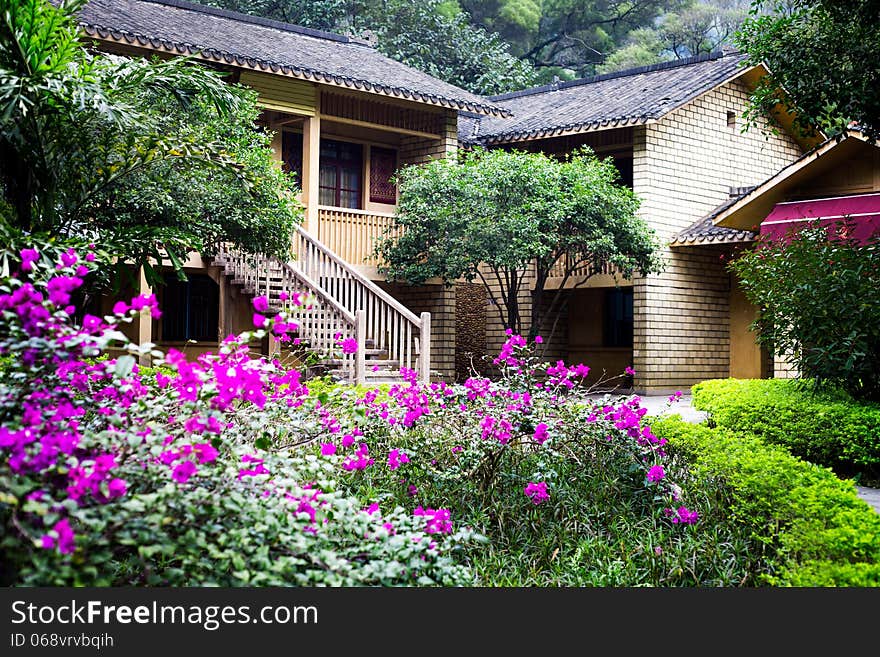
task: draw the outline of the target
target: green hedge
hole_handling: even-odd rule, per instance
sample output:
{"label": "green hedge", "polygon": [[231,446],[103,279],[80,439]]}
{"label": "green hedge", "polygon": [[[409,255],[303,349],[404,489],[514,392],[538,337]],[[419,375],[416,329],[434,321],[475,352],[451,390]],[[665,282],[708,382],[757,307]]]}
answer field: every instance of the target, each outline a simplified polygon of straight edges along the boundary
{"label": "green hedge", "polygon": [[709,412],[711,420],[719,426],[760,436],[768,442],[785,446],[794,454],[817,464],[832,468],[840,475],[849,476],[860,473],[872,480],[880,479],[880,404],[853,401],[843,393],[816,393],[808,384],[794,380],[753,380],[721,379],[701,382],[692,388],[694,408]]}
{"label": "green hedge", "polygon": [[758,543],[764,545],[766,569],[759,579],[767,584],[781,586],[880,586],[880,516],[856,495],[853,483],[838,479],[832,471],[794,457],[781,447],[769,445],[757,437],[724,429],[690,424],[674,417],[657,421],[651,426],[657,435],[668,439],[672,448],[691,462],[693,476],[717,481],[729,490],[731,521],[748,528]]}

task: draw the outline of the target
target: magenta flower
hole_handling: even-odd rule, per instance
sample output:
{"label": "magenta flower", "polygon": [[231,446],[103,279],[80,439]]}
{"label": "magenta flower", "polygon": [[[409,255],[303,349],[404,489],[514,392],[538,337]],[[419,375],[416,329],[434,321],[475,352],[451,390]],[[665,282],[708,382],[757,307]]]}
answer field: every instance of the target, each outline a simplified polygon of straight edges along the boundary
{"label": "magenta flower", "polygon": [[336,454],[337,448],[335,444],[331,442],[327,443],[321,443],[321,454],[326,456]]}
{"label": "magenta flower", "polygon": [[258,296],[253,299],[253,306],[256,311],[260,313],[265,313],[269,310],[269,306],[267,297],[263,296]]}
{"label": "magenta flower", "polygon": [[266,317],[258,313],[254,313],[252,319],[253,325],[257,328],[264,328],[267,322]]}
{"label": "magenta flower", "polygon": [[185,484],[197,470],[196,466],[192,461],[186,460],[178,464],[174,469],[172,473],[172,477],[178,484]]}
{"label": "magenta flower", "polygon": [[409,462],[409,458],[407,454],[397,449],[393,449],[388,456],[388,466],[393,471],[400,467],[401,465]]}
{"label": "magenta flower", "polygon": [[534,342],[537,344],[541,344],[543,343],[543,339],[542,336],[538,335],[536,337],[535,335]]}
{"label": "magenta flower", "polygon": [[38,261],[40,256],[39,252],[35,249],[22,249],[20,252],[22,262],[21,267],[22,271],[28,272],[32,270],[32,263]]}
{"label": "magenta flower", "polygon": [[690,511],[686,506],[681,506],[677,509],[665,508],[663,514],[670,518],[673,524],[694,524],[699,520],[699,515],[697,511]]}
{"label": "magenta flower", "polygon": [[625,374],[631,376],[635,376],[636,372],[632,367],[627,366],[624,371]]}
{"label": "magenta flower", "polygon": [[530,498],[533,504],[537,505],[549,500],[549,495],[547,491],[547,486],[546,482],[529,482],[524,489],[525,495]]}
{"label": "magenta flower", "polygon": [[123,480],[119,478],[113,478],[108,484],[108,493],[110,498],[117,498],[123,496],[127,491],[127,483]]}
{"label": "magenta flower", "polygon": [[536,425],[533,437],[534,440],[540,444],[542,444],[547,441],[549,437],[548,432],[548,424],[541,422]]}
{"label": "magenta flower", "polygon": [[51,549],[57,547],[60,553],[65,554],[72,554],[75,550],[75,535],[69,524],[68,519],[64,518],[56,523],[52,529],[56,536],[48,534],[41,537],[41,547],[45,549]]}
{"label": "magenta flower", "polygon": [[658,465],[653,465],[648,471],[646,476],[648,481],[652,483],[657,483],[665,477],[665,472],[662,466]]}
{"label": "magenta flower", "polygon": [[343,353],[348,354],[352,354],[356,353],[358,348],[357,341],[355,338],[347,338],[341,341],[341,346]]}
{"label": "magenta flower", "polygon": [[218,451],[209,443],[198,443],[193,445],[193,449],[197,456],[200,464],[203,464],[213,462],[218,457]]}

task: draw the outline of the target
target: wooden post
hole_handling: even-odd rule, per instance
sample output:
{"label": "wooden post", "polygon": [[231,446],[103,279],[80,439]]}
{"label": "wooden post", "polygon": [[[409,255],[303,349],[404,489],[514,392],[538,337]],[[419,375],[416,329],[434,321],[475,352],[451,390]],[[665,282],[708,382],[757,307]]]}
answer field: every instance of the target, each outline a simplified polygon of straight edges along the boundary
{"label": "wooden post", "polygon": [[357,351],[355,355],[355,381],[358,385],[362,385],[366,383],[366,365],[365,361],[366,337],[366,329],[367,325],[366,316],[366,310],[360,309],[355,312],[355,326],[357,345]]}
{"label": "wooden post", "polygon": [[[152,329],[153,320],[150,313],[142,311],[138,316],[138,344],[153,342]],[[147,283],[145,272],[142,266],[139,273],[139,294],[144,295],[148,295],[152,293],[151,287]],[[152,363],[150,354],[143,354],[139,356],[139,365],[148,366]]]}
{"label": "wooden post", "polygon": [[420,336],[419,369],[420,381],[424,384],[429,384],[431,374],[430,370],[431,358],[431,314],[423,311],[420,315]]}
{"label": "wooden post", "polygon": [[312,234],[320,239],[318,221],[320,149],[320,117],[317,113],[315,116],[306,118],[303,123],[303,148],[302,199],[306,209],[305,221],[303,227]]}

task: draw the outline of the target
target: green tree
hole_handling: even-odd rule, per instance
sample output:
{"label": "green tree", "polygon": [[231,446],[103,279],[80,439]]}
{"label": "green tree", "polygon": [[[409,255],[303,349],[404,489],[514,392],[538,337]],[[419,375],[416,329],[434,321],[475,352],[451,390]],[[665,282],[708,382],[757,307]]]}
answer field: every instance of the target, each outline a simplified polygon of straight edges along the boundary
{"label": "green tree", "polygon": [[674,60],[712,52],[725,45],[731,45],[734,34],[748,17],[748,0],[692,0],[659,16],[653,25],[637,29],[629,33],[621,47],[611,53],[597,69],[597,73],[607,73],[627,68]]}
{"label": "green tree", "polygon": [[303,0],[203,0],[207,4],[310,27],[375,38],[377,49],[387,56],[475,93],[492,94],[525,87],[533,82],[534,76],[530,65],[511,54],[508,45],[495,34],[471,24],[468,15],[460,10],[457,3],[443,0],[385,0],[381,2],[366,0],[308,2]]}
{"label": "green tree", "polygon": [[804,229],[795,237],[761,245],[731,263],[731,268],[739,277],[746,295],[760,310],[760,315],[753,327],[757,330],[757,339],[775,354],[792,358],[803,376],[824,384],[840,385],[854,396],[880,400],[880,238],[866,244],[851,239],[829,238],[825,228]]}
{"label": "green tree", "polygon": [[[540,3],[526,0],[462,0],[461,4],[478,23],[498,31],[512,43],[513,52],[537,69],[542,80],[549,80],[553,75],[568,78],[594,74],[596,65],[625,43],[628,34],[634,30],[652,26],[655,19],[665,11],[682,3],[677,0],[544,0]],[[536,4],[541,10],[537,20],[532,16]]]}
{"label": "green tree", "polygon": [[229,240],[247,250],[286,254],[297,213],[290,180],[272,166],[267,136],[254,128],[255,98],[252,92],[226,84],[219,75],[179,58],[161,62],[91,54],[83,47],[75,16],[82,0],[63,1],[56,6],[45,0],[0,0],[0,184],[7,223],[20,232],[95,241],[113,258],[140,264],[166,256],[177,264],[188,250],[208,250],[214,241]]}
{"label": "green tree", "polygon": [[818,128],[830,136],[844,132],[851,121],[855,121],[874,139],[880,134],[880,61],[876,55],[880,50],[880,5],[874,0],[786,0],[773,2],[774,14],[768,15],[758,13],[761,3],[755,3],[752,14],[737,35],[736,41],[748,55],[751,63],[765,62],[772,73],[763,79],[753,95],[750,115],[755,119],[761,115],[772,118],[779,103],[787,104],[794,112],[798,126],[808,132]]}
{"label": "green tree", "polygon": [[[619,184],[619,175],[611,159],[599,160],[587,148],[562,161],[540,154],[479,149],[462,155],[459,161],[440,160],[398,171],[400,197],[395,221],[398,237],[385,238],[376,248],[385,263],[384,272],[391,278],[417,285],[435,276],[450,284],[459,279],[480,280],[496,304],[502,324],[520,333],[524,328],[520,308],[521,293],[532,292],[533,301],[529,327],[534,334],[541,331],[543,322],[561,307],[564,283],[605,262],[614,266],[626,277],[659,269],[653,233],[636,214],[639,203],[632,191]],[[545,304],[547,279],[559,264],[564,281],[549,303]]]}

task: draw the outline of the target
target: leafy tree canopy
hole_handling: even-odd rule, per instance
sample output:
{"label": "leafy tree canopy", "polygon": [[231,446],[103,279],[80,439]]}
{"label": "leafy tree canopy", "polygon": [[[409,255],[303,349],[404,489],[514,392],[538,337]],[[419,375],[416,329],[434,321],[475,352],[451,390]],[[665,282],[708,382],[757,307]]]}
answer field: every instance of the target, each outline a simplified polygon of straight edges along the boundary
{"label": "leafy tree canopy", "polygon": [[46,0],[0,0],[0,218],[19,232],[96,242],[113,258],[141,264],[167,256],[177,265],[188,250],[208,251],[219,240],[232,241],[245,250],[286,254],[299,209],[291,193],[294,181],[273,166],[267,135],[253,127],[256,111],[254,92],[228,85],[219,75],[181,58],[161,62],[91,54],[83,48],[75,17],[82,0],[63,1],[55,7]]}
{"label": "leafy tree canopy", "polygon": [[395,220],[398,237],[384,239],[377,249],[389,278],[418,284],[436,276],[448,284],[460,279],[481,280],[498,306],[503,325],[521,333],[523,320],[519,307],[521,294],[532,292],[534,300],[530,327],[535,333],[560,300],[555,298],[548,309],[541,301],[551,271],[567,279],[583,276],[605,262],[614,266],[625,276],[658,270],[653,232],[636,214],[639,202],[631,190],[619,184],[619,174],[611,159],[600,160],[587,148],[562,161],[537,153],[477,150],[462,154],[458,162],[442,160],[404,168],[398,172],[400,198]]}
{"label": "leafy tree canopy", "polygon": [[747,52],[752,63],[766,62],[772,74],[763,80],[753,97],[753,115],[763,114],[772,117],[773,106],[784,100],[794,109],[800,128],[809,131],[816,127],[830,136],[842,133],[851,121],[855,121],[874,139],[880,134],[880,87],[876,84],[880,73],[880,4],[875,0],[780,0],[773,3],[775,12],[769,15],[753,14],[737,35],[737,43]]}
{"label": "leafy tree canopy", "polygon": [[[791,358],[805,378],[811,378],[822,384],[840,385],[854,396],[880,400],[880,239],[876,236],[868,244],[836,236],[834,229],[813,227],[786,239],[763,244],[730,263],[749,299],[760,308],[760,316],[754,327],[758,332],[758,340],[776,354]],[[836,232],[846,234],[845,223]]]}
{"label": "leafy tree canopy", "polygon": [[470,23],[468,14],[461,11],[457,3],[446,0],[388,0],[381,2],[366,0],[319,0],[314,2],[307,0],[203,0],[207,4],[320,29],[375,37],[378,51],[392,58],[475,93],[492,94],[528,86],[535,80],[531,65],[511,54],[509,46],[496,35]]}

